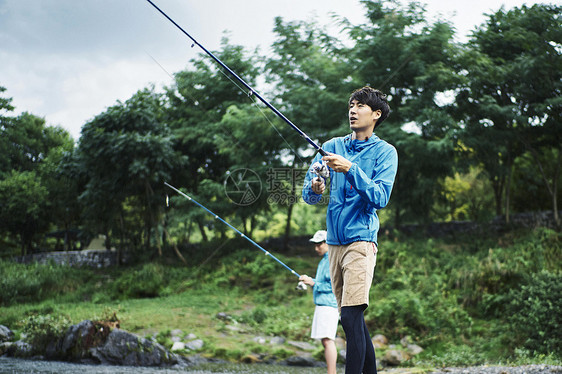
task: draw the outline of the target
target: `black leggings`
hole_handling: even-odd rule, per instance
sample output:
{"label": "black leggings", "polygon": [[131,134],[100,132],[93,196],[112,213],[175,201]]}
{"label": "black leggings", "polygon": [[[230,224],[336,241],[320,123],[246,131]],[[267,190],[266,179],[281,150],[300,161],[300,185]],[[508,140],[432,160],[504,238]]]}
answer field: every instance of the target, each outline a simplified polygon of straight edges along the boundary
{"label": "black leggings", "polygon": [[364,319],[363,313],[367,305],[360,305],[358,306],[345,306],[341,308],[341,321],[346,337],[346,343],[347,345],[345,374],[377,374],[376,361],[374,348],[366,325]]}

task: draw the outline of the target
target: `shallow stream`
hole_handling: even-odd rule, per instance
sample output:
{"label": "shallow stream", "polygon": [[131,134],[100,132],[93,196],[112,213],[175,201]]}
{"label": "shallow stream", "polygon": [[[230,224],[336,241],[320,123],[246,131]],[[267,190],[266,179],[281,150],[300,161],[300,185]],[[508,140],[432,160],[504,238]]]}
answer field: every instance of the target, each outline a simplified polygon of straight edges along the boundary
{"label": "shallow stream", "polygon": [[314,374],[325,373],[326,368],[308,368],[254,364],[250,365],[244,364],[207,364],[199,366],[176,368],[158,368],[136,367],[76,364],[64,362],[52,361],[42,361],[26,360],[0,357],[0,374],[8,374],[21,373],[32,374],[47,373],[68,374],[72,373],[89,374],[173,374],[177,373],[206,374],[220,373],[229,374]]}

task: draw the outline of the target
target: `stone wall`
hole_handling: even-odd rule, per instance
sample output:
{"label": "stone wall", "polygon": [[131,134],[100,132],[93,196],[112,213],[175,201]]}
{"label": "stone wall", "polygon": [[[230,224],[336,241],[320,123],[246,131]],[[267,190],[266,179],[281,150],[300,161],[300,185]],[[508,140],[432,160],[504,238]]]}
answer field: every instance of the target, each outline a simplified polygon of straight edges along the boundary
{"label": "stone wall", "polygon": [[61,264],[78,267],[84,266],[98,268],[113,266],[117,264],[117,252],[114,250],[108,250],[90,249],[92,250],[56,252],[49,252],[37,253],[25,256],[16,257],[14,260],[20,263],[28,263],[35,262],[45,264],[51,262],[61,265]]}
{"label": "stone wall", "polygon": [[[397,229],[402,233],[409,234],[418,233],[430,237],[440,237],[458,234],[475,234],[486,231],[500,231],[517,227],[545,227],[555,229],[556,225],[552,211],[535,212],[514,214],[510,216],[510,225],[506,226],[505,217],[500,216],[487,223],[478,223],[467,221],[457,221],[430,223],[426,225],[405,225]],[[84,266],[99,268],[117,265],[117,253],[114,249],[110,250],[102,249],[87,249],[82,251],[48,252],[38,253],[21,257],[16,257],[15,261],[22,263],[38,262],[45,263],[52,261],[57,264],[64,264],[77,267]],[[310,236],[299,236],[289,238],[287,249],[283,248],[284,238],[271,238],[261,243],[267,249],[292,255],[303,253],[310,253],[313,247],[309,241]],[[391,234],[393,228],[387,227],[381,227],[379,238]],[[127,262],[126,252],[122,261]],[[562,218],[562,210],[558,214]]]}
{"label": "stone wall", "polygon": [[[544,227],[552,229],[556,229],[553,211],[541,211],[539,212],[521,213],[510,215],[510,224],[506,225],[505,220],[505,216],[498,216],[489,222],[483,223],[479,223],[467,221],[457,221],[430,223],[426,225],[404,225],[397,230],[407,234],[419,233],[431,237],[441,237],[450,235],[470,233],[475,233],[487,231],[494,231],[498,232],[507,229],[511,229],[519,227],[529,228]],[[381,233],[384,234],[386,228],[381,228]],[[559,211],[559,217],[562,217],[562,211]]]}

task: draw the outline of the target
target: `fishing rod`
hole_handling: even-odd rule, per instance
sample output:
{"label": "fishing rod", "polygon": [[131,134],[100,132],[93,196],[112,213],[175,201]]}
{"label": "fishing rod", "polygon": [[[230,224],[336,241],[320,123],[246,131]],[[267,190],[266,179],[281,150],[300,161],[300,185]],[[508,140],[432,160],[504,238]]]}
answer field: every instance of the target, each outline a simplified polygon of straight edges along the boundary
{"label": "fishing rod", "polygon": [[233,226],[214,213],[191,197],[164,181],[164,184],[178,193],[190,201],[202,208],[209,213],[214,216],[214,218],[219,220],[225,224],[236,232],[242,237],[247,240],[262,251],[268,256],[272,258],[292,273],[298,277],[301,276],[277,258],[268,251],[263,248],[250,238],[245,235]]}
{"label": "fishing rod", "polygon": [[284,121],[288,124],[296,131],[323,156],[327,156],[327,153],[305,133],[294,124],[290,120],[271,104],[266,100],[256,91],[225,64],[196,40],[180,26],[155,4],[151,0],[147,0],[151,5],[174,25],[193,42],[192,46],[197,45],[207,54],[221,66],[231,74],[243,85],[249,90],[248,94],[249,96],[254,95]]}

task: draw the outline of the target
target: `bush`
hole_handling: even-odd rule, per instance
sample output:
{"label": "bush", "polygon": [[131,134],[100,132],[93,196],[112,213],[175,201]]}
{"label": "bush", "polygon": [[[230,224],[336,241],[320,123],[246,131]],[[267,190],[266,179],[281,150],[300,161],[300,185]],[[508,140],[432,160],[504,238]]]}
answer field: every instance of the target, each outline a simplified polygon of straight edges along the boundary
{"label": "bush", "polygon": [[527,283],[509,293],[511,301],[506,308],[510,329],[515,340],[525,348],[540,354],[554,353],[558,355],[562,355],[562,275],[543,272],[532,277]]}
{"label": "bush", "polygon": [[0,298],[0,305],[7,306],[17,303],[38,302],[46,299],[53,295],[64,293],[75,290],[84,283],[89,276],[87,271],[67,267],[67,266],[36,264],[21,264],[10,261],[0,261]]}
{"label": "bush", "polygon": [[164,268],[162,265],[150,263],[142,266],[142,268],[128,271],[123,274],[114,282],[113,289],[114,292],[117,297],[134,298],[155,297],[159,296],[160,292],[164,286]]}
{"label": "bush", "polygon": [[40,315],[33,315],[21,321],[22,329],[22,333],[26,336],[25,340],[33,346],[33,352],[44,352],[49,344],[57,342],[61,338],[63,337],[71,323],[67,318],[62,316]]}

